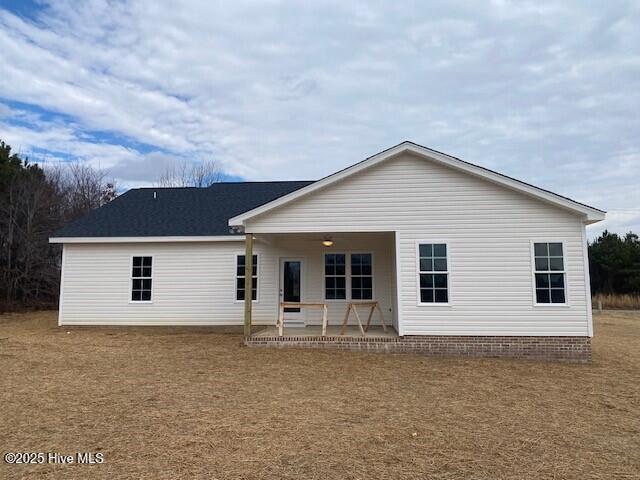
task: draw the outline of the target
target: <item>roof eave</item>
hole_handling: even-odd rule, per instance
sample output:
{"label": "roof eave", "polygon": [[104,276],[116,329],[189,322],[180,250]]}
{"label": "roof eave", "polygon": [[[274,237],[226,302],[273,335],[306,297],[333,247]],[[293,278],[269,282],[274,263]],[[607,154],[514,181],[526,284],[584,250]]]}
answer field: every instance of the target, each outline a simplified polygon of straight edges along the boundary
{"label": "roof eave", "polygon": [[598,211],[597,211],[586,215],[584,221],[585,225],[589,225],[605,220],[606,216],[606,212]]}
{"label": "roof eave", "polygon": [[201,236],[134,236],[120,237],[116,236],[106,237],[49,237],[49,243],[54,244],[84,244],[117,243],[142,243],[195,242],[217,242],[240,241],[245,241],[245,235],[211,235],[207,236],[203,235]]}

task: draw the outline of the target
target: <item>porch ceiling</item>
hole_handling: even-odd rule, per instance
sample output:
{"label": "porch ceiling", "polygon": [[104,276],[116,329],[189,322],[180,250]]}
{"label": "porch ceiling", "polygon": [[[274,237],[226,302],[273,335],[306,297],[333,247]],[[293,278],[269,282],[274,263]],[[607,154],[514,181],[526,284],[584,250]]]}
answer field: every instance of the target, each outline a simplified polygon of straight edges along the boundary
{"label": "porch ceiling", "polygon": [[316,242],[318,246],[322,246],[322,241],[326,239],[331,239],[334,243],[333,247],[339,247],[346,248],[363,238],[372,239],[386,239],[393,238],[395,232],[385,231],[379,232],[321,232],[299,233],[259,233],[253,235],[257,242],[273,243],[277,243],[281,241],[296,241],[313,243]]}

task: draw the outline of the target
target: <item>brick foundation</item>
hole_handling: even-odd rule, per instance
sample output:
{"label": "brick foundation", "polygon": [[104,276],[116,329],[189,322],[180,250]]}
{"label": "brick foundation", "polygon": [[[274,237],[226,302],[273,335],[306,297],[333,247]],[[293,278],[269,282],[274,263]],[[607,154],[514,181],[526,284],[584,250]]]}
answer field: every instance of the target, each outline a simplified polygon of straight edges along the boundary
{"label": "brick foundation", "polygon": [[335,336],[329,337],[307,336],[255,336],[245,337],[244,344],[250,347],[292,348],[312,348],[391,353],[412,353],[437,356],[500,357],[587,363],[591,361],[591,338],[572,336],[553,337],[533,336],[416,336],[394,337],[357,337]]}

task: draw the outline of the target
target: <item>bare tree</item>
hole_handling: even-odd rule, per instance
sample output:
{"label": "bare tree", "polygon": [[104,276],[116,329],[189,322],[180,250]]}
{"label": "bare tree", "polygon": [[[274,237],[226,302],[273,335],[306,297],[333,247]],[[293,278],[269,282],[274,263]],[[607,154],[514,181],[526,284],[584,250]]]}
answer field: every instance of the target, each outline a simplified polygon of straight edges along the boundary
{"label": "bare tree", "polygon": [[208,160],[197,163],[184,162],[164,170],[155,182],[156,186],[163,187],[207,187],[215,183],[222,181],[223,175],[216,161]]}
{"label": "bare tree", "polygon": [[10,147],[0,142],[0,311],[4,308],[34,307],[51,306],[55,304],[58,294],[60,247],[48,243],[49,235],[64,224],[113,199],[117,191],[114,183],[105,181],[106,173],[84,164],[42,168],[12,153]]}
{"label": "bare tree", "polygon": [[14,167],[3,195],[0,211],[0,221],[2,256],[0,262],[1,280],[0,289],[4,293],[2,302],[6,307],[16,304],[33,307],[47,305],[57,299],[58,277],[57,252],[54,247],[48,243],[48,237],[52,231],[61,225],[62,211],[60,207],[64,202],[64,195],[55,182],[50,180],[39,166],[25,162]]}
{"label": "bare tree", "polygon": [[107,174],[104,170],[96,169],[86,164],[78,163],[73,163],[68,166],[66,172],[63,176],[68,196],[69,216],[73,218],[83,215],[109,201],[115,197],[115,183],[105,181]]}

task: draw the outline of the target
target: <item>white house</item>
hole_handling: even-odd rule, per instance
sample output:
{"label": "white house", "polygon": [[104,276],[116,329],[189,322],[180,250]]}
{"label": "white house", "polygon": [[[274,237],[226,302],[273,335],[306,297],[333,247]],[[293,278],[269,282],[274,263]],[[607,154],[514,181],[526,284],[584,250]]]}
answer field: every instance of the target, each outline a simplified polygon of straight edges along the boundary
{"label": "white house", "polygon": [[[349,303],[377,302],[396,333],[339,336],[334,334],[322,337],[303,333],[321,322],[320,309],[287,308],[284,314],[286,336],[258,332],[247,338],[247,345],[331,346],[341,348],[557,358],[589,360],[592,325],[585,225],[604,220],[605,212],[411,142],[404,142],[316,182],[249,182],[216,184],[209,188],[135,188],[56,233],[51,242],[63,244],[59,325],[275,325],[281,301],[327,304],[329,326],[341,324]],[[253,259],[251,280],[245,277],[245,259]],[[246,301],[245,284],[252,283],[253,302]]]}

